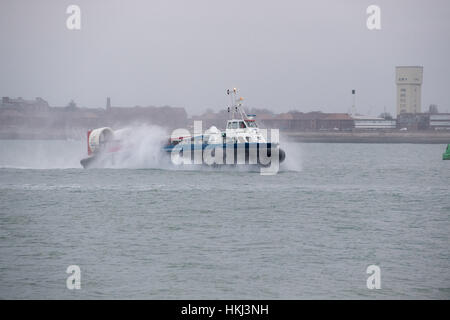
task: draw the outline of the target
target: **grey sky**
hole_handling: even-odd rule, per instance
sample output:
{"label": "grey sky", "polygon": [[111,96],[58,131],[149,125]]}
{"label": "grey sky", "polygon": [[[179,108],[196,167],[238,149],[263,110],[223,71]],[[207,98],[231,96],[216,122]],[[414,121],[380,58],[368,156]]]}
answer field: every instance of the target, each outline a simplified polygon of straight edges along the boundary
{"label": "grey sky", "polygon": [[[182,0],[89,0],[51,1],[1,0],[0,5],[0,96],[44,97],[52,105],[65,105],[72,97],[81,106],[104,107],[106,96],[111,96],[113,105],[168,105],[185,107],[190,114],[200,112],[209,107],[218,110],[227,104],[226,88],[233,86],[239,87],[249,106],[270,108],[277,112],[297,109],[301,111],[320,110],[331,112],[347,112],[351,104],[351,89],[356,88],[358,112],[376,115],[385,109],[395,115],[395,89],[394,74],[396,65],[424,65],[422,109],[433,103],[438,104],[440,111],[450,111],[450,1],[377,0],[313,1]],[[66,7],[71,4],[80,5],[82,13],[82,30],[72,32],[66,28]],[[381,31],[369,31],[366,27],[366,7],[374,3],[381,7]]]}

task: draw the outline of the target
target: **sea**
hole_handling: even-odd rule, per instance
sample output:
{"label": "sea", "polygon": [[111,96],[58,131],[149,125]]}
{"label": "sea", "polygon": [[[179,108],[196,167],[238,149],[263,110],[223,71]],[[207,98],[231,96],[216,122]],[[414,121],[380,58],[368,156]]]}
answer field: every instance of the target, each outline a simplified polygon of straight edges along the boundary
{"label": "sea", "polygon": [[[259,170],[232,167],[214,168],[171,167],[154,160],[155,148],[141,149],[136,160],[127,165],[98,169],[83,169],[78,161],[86,155],[86,141],[0,140],[0,299],[450,299],[450,161],[442,161],[445,144],[417,144],[285,143],[286,160],[275,175],[262,175]],[[69,284],[79,283],[79,290]]]}

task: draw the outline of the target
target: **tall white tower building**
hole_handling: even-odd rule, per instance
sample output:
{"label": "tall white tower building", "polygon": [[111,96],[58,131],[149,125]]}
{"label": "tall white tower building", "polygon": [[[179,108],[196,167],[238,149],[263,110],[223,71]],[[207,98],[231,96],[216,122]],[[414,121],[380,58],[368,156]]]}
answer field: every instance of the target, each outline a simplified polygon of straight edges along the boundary
{"label": "tall white tower building", "polygon": [[421,113],[421,88],[423,77],[423,66],[397,66],[396,69],[397,98],[397,115],[401,113]]}

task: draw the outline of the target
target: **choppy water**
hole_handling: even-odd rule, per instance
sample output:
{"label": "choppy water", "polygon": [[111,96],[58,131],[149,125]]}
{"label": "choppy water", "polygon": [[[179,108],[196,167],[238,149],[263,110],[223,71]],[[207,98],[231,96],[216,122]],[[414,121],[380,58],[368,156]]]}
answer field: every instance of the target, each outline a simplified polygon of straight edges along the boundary
{"label": "choppy water", "polygon": [[[211,170],[117,169],[82,170],[77,162],[84,151],[82,142],[40,141],[0,141],[0,294],[0,298],[132,298],[156,299],[173,298],[215,299],[246,298],[252,299],[357,298],[450,298],[450,258],[449,245],[450,217],[450,161],[441,161],[444,145],[322,144],[300,144],[290,146],[286,152],[291,162],[276,176],[261,176],[258,171]],[[76,264],[81,267],[81,290],[67,290],[66,285],[66,267]],[[366,267],[373,264],[380,266],[382,287],[379,291],[366,288]]]}

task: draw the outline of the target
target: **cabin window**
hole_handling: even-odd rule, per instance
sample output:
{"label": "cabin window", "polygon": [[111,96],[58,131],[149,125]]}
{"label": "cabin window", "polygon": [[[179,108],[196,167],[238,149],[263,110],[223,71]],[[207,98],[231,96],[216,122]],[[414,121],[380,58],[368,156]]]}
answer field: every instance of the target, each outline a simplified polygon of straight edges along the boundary
{"label": "cabin window", "polygon": [[239,121],[239,128],[246,128],[245,124],[242,120],[240,123]]}
{"label": "cabin window", "polygon": [[238,122],[232,122],[232,129],[237,129],[238,127]]}

